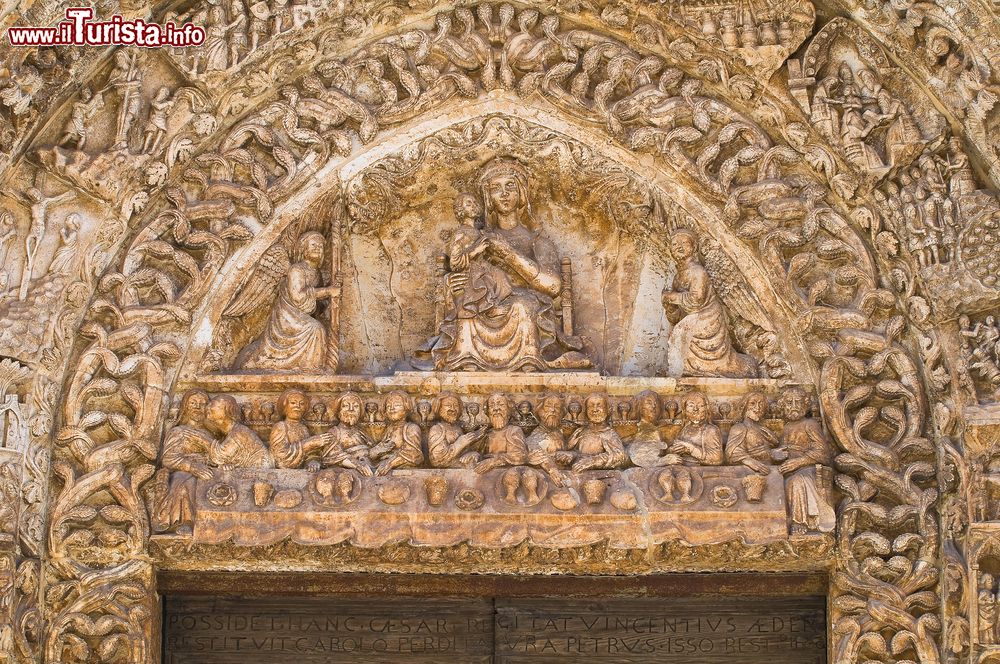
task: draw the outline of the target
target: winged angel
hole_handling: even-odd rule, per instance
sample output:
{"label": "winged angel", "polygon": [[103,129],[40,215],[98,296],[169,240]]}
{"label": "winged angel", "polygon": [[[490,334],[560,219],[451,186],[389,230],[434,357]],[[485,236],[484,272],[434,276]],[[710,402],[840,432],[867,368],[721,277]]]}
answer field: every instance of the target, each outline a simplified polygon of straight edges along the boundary
{"label": "winged angel", "polygon": [[[663,293],[664,308],[673,325],[668,342],[668,360],[671,373],[679,375],[716,376],[749,378],[758,376],[757,359],[737,352],[731,340],[727,309],[735,310],[759,336],[770,337],[755,340],[769,356],[764,363],[768,374],[773,375],[785,361],[773,353],[776,342],[767,315],[745,285],[735,265],[710,242],[700,242],[696,234],[686,229],[679,229],[671,235],[671,249],[679,266],[673,285]],[[699,244],[705,262],[698,261]]]}
{"label": "winged angel", "polygon": [[339,296],[340,286],[321,287],[319,270],[324,260],[324,238],[319,232],[310,231],[301,234],[295,242],[293,258],[289,259],[289,250],[281,243],[275,244],[263,256],[257,269],[236,299],[224,312],[224,317],[239,318],[271,306],[269,317],[261,334],[239,354],[235,367],[244,369],[306,372],[319,370],[325,366],[327,353],[327,332],[325,324],[314,317],[318,301]]}

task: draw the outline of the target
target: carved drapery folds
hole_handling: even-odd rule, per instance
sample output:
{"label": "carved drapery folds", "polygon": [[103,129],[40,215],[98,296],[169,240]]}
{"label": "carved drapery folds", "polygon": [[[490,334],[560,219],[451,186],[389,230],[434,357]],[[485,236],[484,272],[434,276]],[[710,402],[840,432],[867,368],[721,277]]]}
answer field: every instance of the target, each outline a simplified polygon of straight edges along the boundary
{"label": "carved drapery folds", "polygon": [[[605,394],[428,394],[414,398],[399,390],[383,395],[349,392],[326,396],[292,388],[273,400],[246,395],[212,397],[202,389],[188,390],[180,400],[177,423],[167,431],[162,457],[164,469],[147,494],[156,529],[194,537],[194,543],[268,544],[289,537],[302,544],[338,544],[345,538],[364,548],[405,541],[429,547],[465,540],[482,547],[516,543],[517,534],[533,544],[557,549],[608,540],[613,548],[649,548],[678,536],[697,544],[737,539],[757,543],[793,536],[832,531],[832,444],[810,410],[809,393],[796,387],[785,389],[776,400],[758,391],[736,400],[710,399],[699,390],[662,398],[653,391],[614,399]],[[215,419],[216,403],[236,403],[240,417],[225,432]],[[483,509],[494,515],[469,534],[467,516]],[[286,524],[272,524],[267,512],[285,509]],[[586,525],[589,514],[600,514],[606,526]],[[551,531],[552,514],[563,515],[561,526]],[[261,440],[269,440],[269,449],[260,458]],[[538,523],[526,522],[525,512],[536,514]],[[375,533],[367,523],[373,518],[381,524]],[[500,528],[509,513],[518,519]],[[748,411],[744,401],[763,404]],[[651,523],[632,517],[649,513]],[[223,455],[224,451],[238,448],[244,453]],[[580,522],[568,531],[563,528],[575,519]],[[432,520],[432,530],[418,524]]]}
{"label": "carved drapery folds", "polygon": [[[597,511],[629,522],[640,505],[683,520],[688,498],[720,512],[745,509],[757,490],[794,533],[830,529],[830,503],[836,510],[832,614],[833,661],[954,661],[995,648],[996,577],[992,548],[964,541],[995,518],[990,489],[969,510],[956,496],[992,481],[989,461],[967,463],[954,421],[971,393],[988,403],[1000,384],[990,307],[996,196],[976,180],[981,140],[942,142],[938,110],[903,91],[908,79],[855,23],[835,19],[769,87],[752,77],[806,34],[803,16],[704,16],[690,35],[649,9],[603,7],[571,16],[505,4],[444,9],[417,18],[402,33],[340,16],[267,16],[237,5],[192,11],[215,31],[205,58],[179,53],[113,57],[66,107],[67,115],[37,136],[32,169],[16,172],[23,195],[0,254],[17,249],[20,282],[2,287],[5,318],[35,331],[26,302],[49,303],[38,338],[56,351],[23,359],[46,375],[28,392],[23,437],[53,443],[46,546],[0,557],[0,584],[16,590],[0,609],[13,620],[0,639],[27,661],[151,661],[156,610],[149,539],[158,530],[157,555],[191,564],[182,546],[218,562],[228,549],[197,534],[199,514],[215,520],[222,541],[234,514],[283,511],[328,521],[413,508],[464,515],[488,508],[568,518]],[[863,21],[906,22],[927,50],[922,65],[955,83],[929,86],[970,126],[991,127],[989,69],[935,9],[922,18],[893,9],[864,9]],[[631,565],[629,547],[563,551],[535,532],[517,550],[572,572],[574,556]],[[739,386],[704,420],[698,396],[681,403],[675,382],[695,375]],[[502,558],[428,539],[426,555],[502,571]],[[755,376],[808,384],[778,403],[775,384],[763,403],[743,381]],[[399,559],[418,566],[421,555],[369,540],[350,560]],[[28,448],[22,492],[37,491],[46,450]],[[568,386],[549,398],[516,369],[544,370]],[[34,255],[28,248],[32,226],[68,250]],[[42,529],[38,498],[19,507],[22,532]],[[595,369],[632,382],[607,388],[612,397],[584,398],[601,379]],[[323,45],[321,29],[365,39],[338,52]],[[5,107],[30,115],[23,86],[3,96]],[[970,315],[945,339],[937,313]],[[672,535],[654,543],[667,558],[688,546]],[[457,376],[486,370],[503,376],[500,386]],[[178,399],[187,386],[206,390],[189,410]],[[45,634],[35,597],[45,574]],[[304,389],[278,404],[286,379]],[[500,162],[512,177],[478,178]],[[329,541],[329,565],[349,559]],[[640,276],[631,282],[614,269],[617,260]],[[301,36],[295,68],[285,48]],[[67,184],[86,196],[59,199]],[[517,203],[505,209],[507,179]],[[499,215],[523,211],[507,228]],[[961,293],[946,293],[956,274]]]}

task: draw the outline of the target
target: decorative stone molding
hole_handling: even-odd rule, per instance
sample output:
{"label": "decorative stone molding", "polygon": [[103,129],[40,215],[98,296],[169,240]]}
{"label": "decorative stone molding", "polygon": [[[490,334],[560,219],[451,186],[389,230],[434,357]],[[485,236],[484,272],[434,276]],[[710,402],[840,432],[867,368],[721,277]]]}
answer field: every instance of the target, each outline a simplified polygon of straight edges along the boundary
{"label": "decorative stone molding", "polygon": [[[981,605],[996,588],[979,582],[990,566],[989,426],[972,406],[992,407],[997,360],[989,324],[997,303],[991,229],[1000,214],[996,196],[976,175],[995,166],[986,137],[994,126],[992,52],[972,46],[993,33],[940,6],[863,9],[825,24],[771,82],[764,82],[809,35],[816,12],[808,4],[775,45],[732,34],[727,16],[718,34],[669,9],[626,5],[579,10],[507,4],[424,9],[345,7],[342,15],[291,18],[293,27],[255,43],[227,40],[218,59],[194,65],[188,54],[155,53],[65,64],[42,96],[25,60],[5,100],[3,122],[16,130],[3,178],[17,198],[0,225],[0,254],[16,267],[0,290],[0,351],[32,370],[32,384],[17,391],[19,456],[6,464],[23,498],[0,532],[0,611],[11,619],[0,640],[17,661],[156,661],[154,570],[266,569],[276,560],[286,569],[418,571],[443,562],[461,572],[811,570],[830,566],[832,661],[987,661],[992,654]],[[568,396],[606,390],[616,405],[646,389],[673,396],[692,372],[662,363],[656,336],[684,319],[668,320],[675,270],[701,271],[718,299],[727,354],[750,357],[762,383],[739,383],[719,361],[692,383],[728,403],[773,379],[805,384],[816,396],[820,429],[835,446],[836,533],[761,542],[686,542],[670,537],[633,548],[598,542],[571,548],[521,540],[503,556],[477,545],[281,541],[258,547],[198,533],[162,534],[146,503],[172,481],[162,445],[184,389],[234,395],[249,415],[292,386],[331,397],[352,389],[380,402],[392,389],[429,401],[444,388],[479,404],[490,391],[539,397],[541,384],[507,373],[476,384],[460,369],[430,376],[396,364],[448,327],[451,280],[452,204],[460,193],[475,194],[480,168],[505,157],[519,160],[533,184],[520,202],[563,242],[545,304],[567,339],[597,328],[596,283],[616,323],[569,348],[612,376],[572,372],[544,379]],[[310,231],[329,239],[308,275],[329,297],[305,317],[325,331],[322,363],[247,371],[238,354],[272,329],[270,299],[241,300],[271,265],[269,290],[290,282],[296,241]],[[196,482],[197,508],[217,519],[238,508],[259,515],[243,494],[257,482],[281,491],[310,491],[311,470],[224,470],[235,495]],[[662,318],[644,355],[622,356],[643,334],[620,339],[618,321]],[[610,275],[610,261],[634,250],[646,282]],[[505,472],[446,471],[485,495]],[[604,233],[617,255],[586,247],[582,232]],[[681,228],[696,237],[684,261],[669,240]],[[394,495],[380,478],[363,499],[391,505]],[[643,473],[621,464],[615,483]],[[239,414],[255,437],[271,432]],[[413,288],[421,276],[443,286]],[[385,472],[425,476],[431,468]],[[424,224],[409,236],[401,220]],[[654,303],[630,313],[627,301]],[[424,485],[406,481],[411,496]]]}

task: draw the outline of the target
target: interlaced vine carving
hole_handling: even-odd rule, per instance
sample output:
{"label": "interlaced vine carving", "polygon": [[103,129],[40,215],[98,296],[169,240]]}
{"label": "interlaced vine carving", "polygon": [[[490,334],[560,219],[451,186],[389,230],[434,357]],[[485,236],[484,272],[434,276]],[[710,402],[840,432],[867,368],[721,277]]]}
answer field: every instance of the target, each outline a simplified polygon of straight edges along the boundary
{"label": "interlaced vine carving", "polygon": [[152,210],[120,261],[102,277],[81,332],[87,342],[77,350],[63,399],[55,472],[62,485],[52,507],[49,533],[51,618],[44,650],[49,661],[141,662],[150,660],[151,566],[142,560],[149,530],[142,489],[152,473],[174,363],[191,333],[191,322],[225,260],[271,218],[283,199],[303,185],[321,166],[379,138],[384,129],[434,112],[451,101],[503,93],[546,104],[584,126],[599,127],[626,148],[650,155],[720,209],[720,215],[746,243],[759,249],[763,265],[778,277],[787,305],[803,317],[818,368],[825,424],[840,449],[840,562],[834,585],[834,661],[841,663],[895,659],[937,664],[937,536],[934,446],[924,437],[928,404],[905,337],[905,318],[843,204],[832,202],[805,157],[773,139],[750,115],[718,99],[717,93],[748,100],[756,84],[737,75],[709,85],[663,57],[648,54],[594,30],[565,25],[558,17],[504,4],[443,11],[432,28],[406,31],[367,45],[346,59],[325,61],[230,129],[215,149],[208,148],[185,166],[179,179],[164,192],[163,211]]}

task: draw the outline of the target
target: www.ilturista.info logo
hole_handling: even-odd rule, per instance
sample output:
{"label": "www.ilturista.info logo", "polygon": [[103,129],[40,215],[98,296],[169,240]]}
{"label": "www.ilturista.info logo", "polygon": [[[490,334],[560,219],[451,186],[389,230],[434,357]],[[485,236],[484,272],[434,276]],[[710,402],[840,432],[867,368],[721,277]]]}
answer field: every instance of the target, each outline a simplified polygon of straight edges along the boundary
{"label": "www.ilturista.info logo", "polygon": [[116,14],[106,21],[90,21],[95,11],[90,7],[72,7],[66,9],[66,20],[53,27],[22,26],[8,27],[7,32],[8,42],[13,46],[102,45],[153,47],[181,47],[201,45],[205,39],[205,31],[202,27],[188,23],[178,26],[171,22],[161,25],[137,19],[131,20]]}

